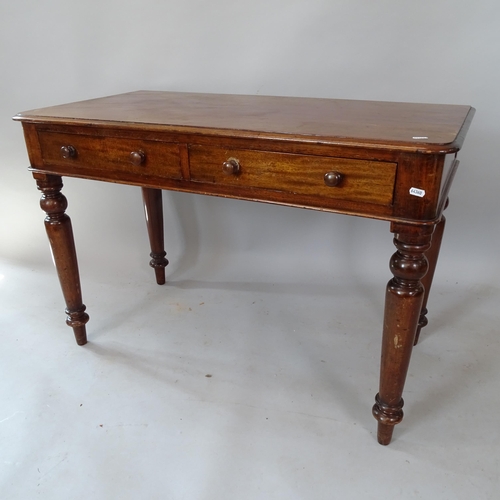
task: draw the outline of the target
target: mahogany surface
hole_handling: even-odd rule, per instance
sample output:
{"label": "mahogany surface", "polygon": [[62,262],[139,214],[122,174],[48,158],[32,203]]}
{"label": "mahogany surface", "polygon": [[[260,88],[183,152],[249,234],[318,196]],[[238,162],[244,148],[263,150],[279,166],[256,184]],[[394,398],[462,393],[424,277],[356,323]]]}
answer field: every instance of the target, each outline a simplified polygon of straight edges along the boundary
{"label": "mahogany surface", "polygon": [[293,206],[380,219],[390,221],[396,250],[389,263],[393,277],[387,285],[382,345],[380,385],[373,411],[378,423],[378,440],[382,445],[390,442],[394,427],[403,417],[403,390],[413,346],[426,319],[428,297],[438,257],[444,225],[443,212],[458,163],[455,157],[463,142],[475,110],[467,106],[277,97],[139,91],[130,93],[25,112],[13,118],[22,122],[32,171],[42,195],[41,205],[47,215],[45,221],[67,307],[68,325],[72,326],[78,343],[86,343],[85,323],[89,320],[82,301],[77,261],[70,218],[65,213],[67,202],[61,192],[63,175],[136,185],[142,188],[153,266],[158,284],[165,283],[165,259],[161,189],[182,191]]}

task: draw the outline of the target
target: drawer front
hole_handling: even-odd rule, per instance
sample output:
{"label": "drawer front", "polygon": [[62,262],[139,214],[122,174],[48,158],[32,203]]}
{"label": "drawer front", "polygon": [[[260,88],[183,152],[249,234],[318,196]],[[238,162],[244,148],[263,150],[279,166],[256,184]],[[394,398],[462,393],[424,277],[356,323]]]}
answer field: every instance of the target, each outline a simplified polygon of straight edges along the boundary
{"label": "drawer front", "polygon": [[[192,181],[203,183],[263,189],[304,195],[370,203],[388,206],[392,204],[397,163],[279,153],[245,150],[235,150],[194,145],[189,145],[190,172]],[[229,167],[226,162],[233,166],[238,163],[234,173],[226,173]]]}
{"label": "drawer front", "polygon": [[122,173],[143,175],[175,179],[181,179],[181,174],[179,148],[177,144],[143,140],[108,137],[100,137],[50,132],[39,132],[39,139],[41,147],[43,161],[46,166],[61,167],[66,171],[70,170],[75,172],[79,169],[95,171],[106,178],[106,173]]}

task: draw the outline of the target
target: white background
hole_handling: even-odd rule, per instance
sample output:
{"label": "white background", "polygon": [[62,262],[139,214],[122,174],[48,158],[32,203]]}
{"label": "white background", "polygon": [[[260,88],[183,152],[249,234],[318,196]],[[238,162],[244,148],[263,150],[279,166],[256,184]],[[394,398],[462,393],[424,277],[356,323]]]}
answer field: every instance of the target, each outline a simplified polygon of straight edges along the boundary
{"label": "white background", "polygon": [[[499,1],[295,0],[130,1],[4,0],[0,4],[0,262],[0,334],[2,338],[0,428],[2,443],[0,482],[8,498],[170,498],[306,499],[357,498],[498,498],[498,313],[500,172],[497,151],[500,141],[500,5]],[[362,99],[473,105],[477,111],[459,158],[461,162],[450,196],[447,227],[431,299],[428,332],[412,362],[405,421],[396,428],[397,438],[388,449],[376,445],[370,407],[376,389],[384,288],[393,247],[389,223],[270,205],[164,192],[165,228],[171,288],[154,288],[139,188],[67,178],[64,183],[79,253],[85,303],[89,304],[91,343],[78,351],[64,322],[63,306],[50,257],[35,185],[31,176],[20,124],[10,120],[16,112],[140,89]],[[170,496],[144,490],[158,485],[178,491]],[[168,381],[181,376],[187,396]],[[212,351],[202,342],[207,337],[224,347]],[[183,438],[176,435],[181,416],[187,422]],[[211,307],[213,317],[202,316],[202,303]],[[251,313],[252,304],[261,300],[260,313]],[[193,359],[184,366],[173,353]],[[268,417],[273,430],[260,432]],[[297,417],[307,422],[302,432]],[[170,334],[157,337],[163,327]]]}
{"label": "white background", "polygon": [[[34,182],[25,168],[28,164],[20,125],[9,119],[18,111],[140,89],[279,95],[464,104],[478,109],[460,157],[461,165],[452,190],[441,272],[451,272],[456,279],[468,274],[479,281],[498,273],[498,192],[500,173],[497,164],[500,109],[498,67],[500,47],[500,8],[497,2],[482,0],[473,3],[441,0],[416,2],[386,1],[221,1],[95,1],[77,2],[21,0],[3,3],[1,15],[0,149],[0,255],[30,265],[47,263],[46,241]],[[352,266],[364,266],[367,248],[383,251],[386,262],[392,250],[388,225],[342,217],[222,200],[166,195],[167,252],[174,257],[191,244],[230,253],[246,250],[295,253],[299,263],[310,257],[312,247],[317,258],[352,255]],[[145,233],[137,190],[68,179],[66,191],[82,259],[113,262],[112,255],[130,250],[132,244],[144,250]],[[203,231],[195,243],[188,225],[192,214]],[[179,235],[177,222],[181,221],[184,233]],[[183,218],[180,210],[194,212]],[[346,226],[351,237],[345,242]]]}

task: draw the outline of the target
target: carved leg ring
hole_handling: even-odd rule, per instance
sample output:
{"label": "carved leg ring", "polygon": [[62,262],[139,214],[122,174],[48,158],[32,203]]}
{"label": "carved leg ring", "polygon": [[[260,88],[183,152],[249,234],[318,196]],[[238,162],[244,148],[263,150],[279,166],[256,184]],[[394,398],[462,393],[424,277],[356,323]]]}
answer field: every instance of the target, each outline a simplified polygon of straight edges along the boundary
{"label": "carved leg ring", "polygon": [[166,254],[164,247],[163,212],[162,209],[162,192],[160,189],[142,188],[143,202],[151,249],[150,258],[151,256],[150,266],[154,268],[157,284],[161,285],[165,284],[165,268],[168,264],[168,260],[165,258]]}
{"label": "carved leg ring", "polygon": [[391,231],[395,233],[394,243],[397,249],[390,262],[390,269],[394,276],[387,285],[382,348],[380,386],[373,409],[373,415],[378,421],[378,443],[385,445],[390,443],[395,425],[403,420],[403,403],[402,395],[424,295],[424,289],[420,280],[426,275],[428,265],[425,253],[429,248],[433,227],[413,227],[394,223]]}
{"label": "carved leg ring", "polygon": [[34,174],[38,188],[42,193],[40,204],[41,208],[46,212],[45,225],[52,251],[56,268],[66,304],[67,324],[73,328],[77,344],[84,345],[87,341],[85,325],[89,321],[89,316],[85,311],[86,307],[82,302],[81,290],[77,259],[70,217],[65,212],[67,205],[67,201],[64,195],[60,192],[63,185],[61,177],[56,175]]}

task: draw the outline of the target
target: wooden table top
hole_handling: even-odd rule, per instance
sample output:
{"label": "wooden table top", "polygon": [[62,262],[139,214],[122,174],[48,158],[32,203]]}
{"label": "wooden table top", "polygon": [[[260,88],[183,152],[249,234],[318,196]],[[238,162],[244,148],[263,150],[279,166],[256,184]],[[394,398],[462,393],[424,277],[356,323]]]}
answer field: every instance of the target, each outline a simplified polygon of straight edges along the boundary
{"label": "wooden table top", "polygon": [[459,150],[475,111],[469,106],[346,100],[330,99],[186,93],[155,91],[138,91],[129,93],[29,111],[17,115],[14,119],[27,122],[62,123],[70,125],[96,125],[153,129],[214,135],[268,138],[365,147],[380,147],[429,153],[450,153]]}

